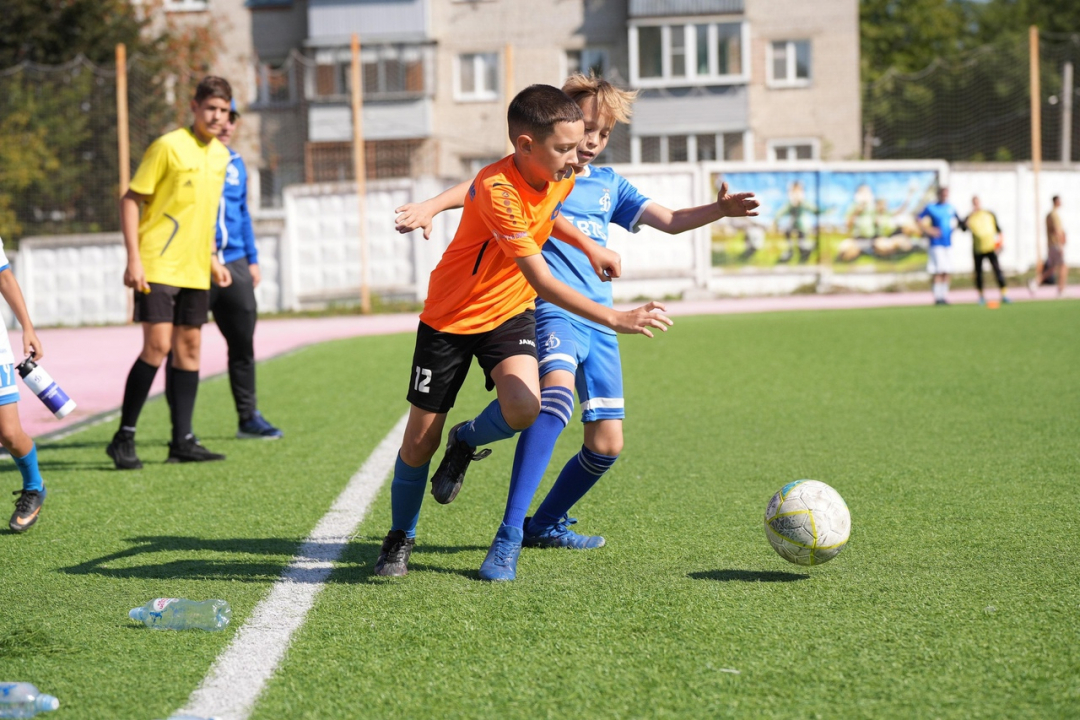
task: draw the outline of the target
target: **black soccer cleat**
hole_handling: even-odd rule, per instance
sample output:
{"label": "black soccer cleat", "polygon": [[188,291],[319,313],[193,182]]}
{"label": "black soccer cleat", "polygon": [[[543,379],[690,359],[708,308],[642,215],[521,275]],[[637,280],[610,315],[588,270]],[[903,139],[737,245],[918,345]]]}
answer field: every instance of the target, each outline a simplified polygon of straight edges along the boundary
{"label": "black soccer cleat", "polygon": [[19,495],[15,502],[16,509],[9,521],[9,528],[14,532],[19,533],[24,532],[36,523],[46,494],[45,491],[24,490],[13,491],[13,495]]}
{"label": "black soccer cleat", "polygon": [[166,462],[171,463],[204,462],[225,460],[226,456],[222,454],[212,452],[203,446],[192,434],[178,443],[170,442],[168,457]]}
{"label": "black soccer cleat", "polygon": [[114,462],[116,469],[123,470],[141,469],[143,466],[135,451],[135,445],[134,434],[120,430],[115,433],[112,440],[106,449],[106,453]]}
{"label": "black soccer cleat", "polygon": [[407,538],[405,530],[392,530],[385,537],[381,547],[380,554],[374,567],[374,575],[385,577],[402,577],[407,575],[408,571],[407,565],[415,544],[415,538]]}
{"label": "black soccer cleat", "polygon": [[441,462],[431,479],[431,493],[437,502],[444,504],[448,504],[454,500],[461,489],[467,469],[470,462],[484,459],[491,454],[490,448],[478,451],[463,441],[457,440],[457,431],[467,423],[462,422],[456,425],[449,430],[446,450]]}

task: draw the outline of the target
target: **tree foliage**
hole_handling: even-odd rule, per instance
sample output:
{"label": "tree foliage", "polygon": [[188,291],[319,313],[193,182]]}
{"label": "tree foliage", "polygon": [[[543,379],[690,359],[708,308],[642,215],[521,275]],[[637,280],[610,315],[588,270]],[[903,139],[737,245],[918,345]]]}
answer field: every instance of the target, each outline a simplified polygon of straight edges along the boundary
{"label": "tree foliage", "polygon": [[[1055,43],[1067,33],[1080,33],[1080,1],[1065,0],[861,0],[860,5],[863,80],[865,87],[863,110],[866,155],[878,158],[943,158],[949,160],[1016,160],[1030,157],[1030,81],[1028,75],[1028,29],[1033,23],[1048,40],[1040,45],[1044,103],[1060,88],[1061,64],[1070,59],[1080,68],[1080,35]],[[1043,114],[1044,156],[1060,150],[1060,112],[1048,105]]]}
{"label": "tree foliage", "polygon": [[127,0],[6,0],[0,19],[0,162],[0,235],[9,241],[25,234],[117,230],[118,170],[115,53],[117,43],[126,44],[128,57],[128,97],[132,164],[137,164],[149,142],[164,131],[189,122],[188,102],[195,83],[212,68],[221,44],[214,20],[196,24],[162,12],[160,0],[135,4]]}

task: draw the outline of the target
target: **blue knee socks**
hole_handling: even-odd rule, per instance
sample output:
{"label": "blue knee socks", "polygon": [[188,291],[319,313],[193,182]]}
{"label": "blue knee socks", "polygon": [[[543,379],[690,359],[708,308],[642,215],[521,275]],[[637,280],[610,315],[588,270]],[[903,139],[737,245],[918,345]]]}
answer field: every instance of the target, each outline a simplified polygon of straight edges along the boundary
{"label": "blue knee socks", "polygon": [[475,448],[514,436],[518,432],[507,424],[497,400],[493,400],[476,418],[462,427],[457,434],[457,438]]}
{"label": "blue knee socks", "polygon": [[12,456],[22,476],[24,490],[43,491],[43,481],[39,469],[36,442],[29,453],[22,457],[18,457]]}
{"label": "blue knee socks", "polygon": [[519,439],[515,454],[508,498],[503,520],[503,524],[521,529],[529,506],[546,470],[559,435],[569,422],[574,406],[574,397],[570,388],[554,386],[543,389],[541,395],[541,411],[535,423],[524,431]]}
{"label": "blue knee socks", "polygon": [[392,509],[392,530],[405,530],[407,538],[414,538],[424,494],[426,488],[430,462],[415,468],[407,465],[398,454],[391,487]]}
{"label": "blue knee socks", "polygon": [[615,462],[618,456],[608,456],[593,452],[583,445],[581,451],[567,462],[551,490],[534,515],[534,522],[542,526],[554,524],[570,511],[574,504],[580,500]]}

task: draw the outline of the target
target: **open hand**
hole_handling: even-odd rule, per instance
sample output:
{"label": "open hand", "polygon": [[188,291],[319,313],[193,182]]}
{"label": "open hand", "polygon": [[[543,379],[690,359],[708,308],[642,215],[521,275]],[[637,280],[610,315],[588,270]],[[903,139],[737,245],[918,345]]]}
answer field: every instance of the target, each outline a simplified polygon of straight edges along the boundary
{"label": "open hand", "polygon": [[615,328],[617,332],[629,334],[642,334],[650,338],[655,337],[649,328],[657,328],[666,333],[668,326],[673,325],[673,321],[663,314],[666,309],[664,305],[656,301],[652,301],[647,304],[629,311],[619,313]]}
{"label": "open hand", "polygon": [[725,181],[721,186],[717,198],[717,204],[724,217],[752,217],[758,215],[757,209],[761,204],[752,193],[748,192],[730,194],[728,185]]}

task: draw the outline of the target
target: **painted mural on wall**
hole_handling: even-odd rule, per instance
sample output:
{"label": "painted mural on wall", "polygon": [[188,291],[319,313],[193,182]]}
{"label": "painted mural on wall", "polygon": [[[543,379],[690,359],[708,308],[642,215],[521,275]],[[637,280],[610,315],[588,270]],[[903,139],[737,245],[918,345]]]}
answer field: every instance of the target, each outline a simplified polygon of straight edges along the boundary
{"label": "painted mural on wall", "polygon": [[756,218],[726,218],[712,225],[712,258],[714,267],[730,269],[749,268],[771,269],[829,265],[836,271],[855,270],[907,271],[925,268],[928,239],[917,225],[917,215],[935,196],[938,180],[937,170],[869,171],[819,170],[794,171],[763,171],[711,173],[710,181],[714,189],[726,180],[732,191],[753,191],[762,204]]}

